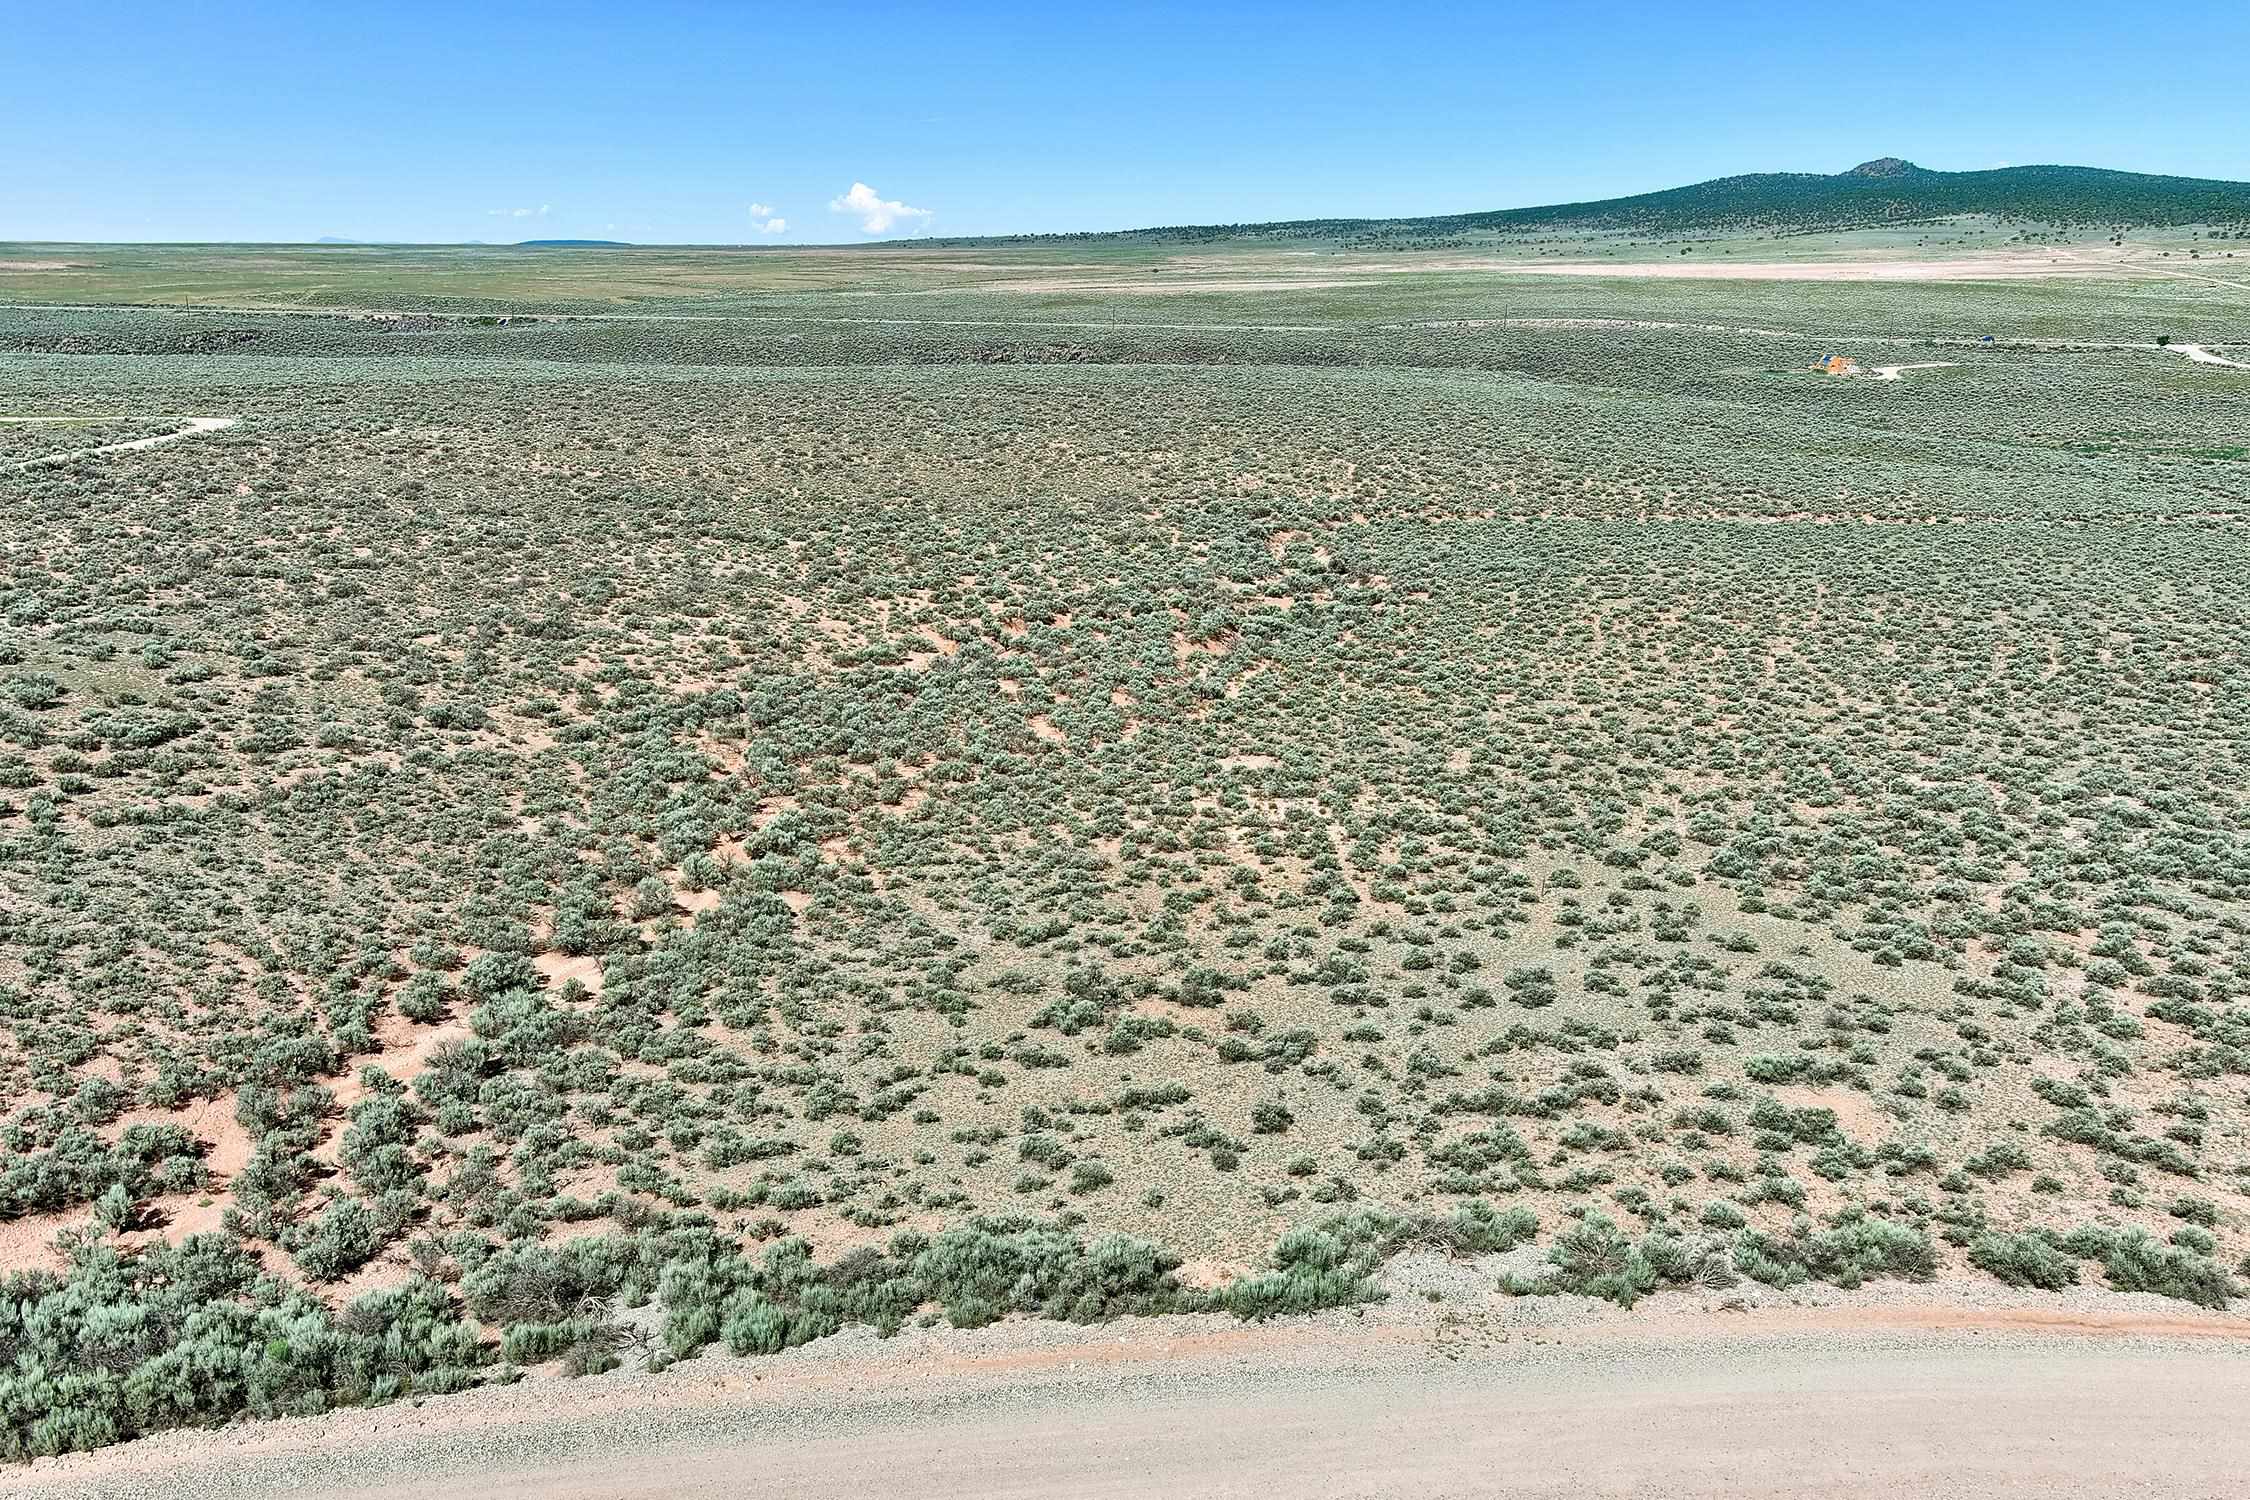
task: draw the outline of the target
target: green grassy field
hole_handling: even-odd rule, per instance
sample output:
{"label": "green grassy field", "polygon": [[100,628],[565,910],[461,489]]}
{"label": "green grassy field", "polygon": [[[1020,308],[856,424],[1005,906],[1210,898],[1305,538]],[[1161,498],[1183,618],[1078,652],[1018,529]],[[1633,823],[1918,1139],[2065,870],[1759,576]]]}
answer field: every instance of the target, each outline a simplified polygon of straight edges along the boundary
{"label": "green grassy field", "polygon": [[[2250,362],[2250,291],[2164,260],[2051,279],[1868,282],[1548,276],[1382,259],[1056,247],[804,252],[572,252],[0,246],[0,415],[93,418],[87,428],[0,426],[0,465],[235,416],[238,425],[151,448],[0,471],[9,567],[0,588],[0,1173],[0,1454],[60,1451],[167,1426],[732,1347],[771,1350],[858,1321],[1333,1306],[1403,1243],[1547,1252],[1526,1293],[1886,1277],[2108,1284],[2225,1306],[2250,1245],[2250,762],[2250,370],[2191,362],[2159,338]],[[1907,367],[1896,381],[1813,373],[1828,352]],[[637,1345],[618,1309],[655,1302],[661,1332]]]}

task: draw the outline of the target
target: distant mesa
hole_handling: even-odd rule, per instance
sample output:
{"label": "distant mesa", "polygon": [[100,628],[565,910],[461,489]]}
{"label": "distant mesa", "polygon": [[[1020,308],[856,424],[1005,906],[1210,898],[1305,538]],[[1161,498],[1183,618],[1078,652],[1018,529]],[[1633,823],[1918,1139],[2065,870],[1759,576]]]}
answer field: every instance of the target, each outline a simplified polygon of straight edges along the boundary
{"label": "distant mesa", "polygon": [[631,246],[631,242],[600,239],[537,239],[517,242],[518,248],[622,248]]}

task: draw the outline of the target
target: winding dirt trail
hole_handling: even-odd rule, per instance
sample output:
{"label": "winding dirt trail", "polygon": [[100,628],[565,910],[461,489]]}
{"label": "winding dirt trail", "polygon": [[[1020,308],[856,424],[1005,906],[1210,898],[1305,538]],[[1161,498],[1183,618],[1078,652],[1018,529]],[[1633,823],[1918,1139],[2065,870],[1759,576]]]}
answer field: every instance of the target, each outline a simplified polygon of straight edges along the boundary
{"label": "winding dirt trail", "polygon": [[[195,416],[182,419],[187,424],[178,431],[117,443],[42,455],[6,465],[5,470],[19,470],[105,454],[146,449],[182,440],[186,438],[235,426],[241,419],[231,416]],[[85,421],[90,419],[74,417],[31,417],[0,417],[0,422],[15,424],[64,423]]]}

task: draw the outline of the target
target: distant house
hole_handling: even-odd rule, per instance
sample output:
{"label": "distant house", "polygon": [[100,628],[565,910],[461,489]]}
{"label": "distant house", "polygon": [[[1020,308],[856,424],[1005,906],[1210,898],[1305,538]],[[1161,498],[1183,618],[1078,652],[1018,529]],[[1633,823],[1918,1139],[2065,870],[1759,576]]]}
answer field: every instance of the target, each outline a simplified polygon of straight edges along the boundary
{"label": "distant house", "polygon": [[1812,368],[1818,371],[1837,376],[1856,374],[1859,368],[1856,360],[1840,354],[1829,354],[1814,363]]}
{"label": "distant house", "polygon": [[1993,335],[1987,334],[1980,337],[1979,344],[1991,344],[1995,343],[1995,339]]}

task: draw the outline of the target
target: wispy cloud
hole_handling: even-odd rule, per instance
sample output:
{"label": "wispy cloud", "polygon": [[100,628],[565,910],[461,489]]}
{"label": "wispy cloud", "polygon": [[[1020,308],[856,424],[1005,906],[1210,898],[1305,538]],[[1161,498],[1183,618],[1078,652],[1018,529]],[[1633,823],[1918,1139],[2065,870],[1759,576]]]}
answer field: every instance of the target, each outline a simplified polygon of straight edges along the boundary
{"label": "wispy cloud", "polygon": [[832,200],[829,206],[832,212],[850,215],[858,220],[863,231],[870,234],[882,234],[903,222],[930,220],[934,211],[910,206],[901,201],[883,199],[876,190],[864,183],[855,181],[848,192]]}
{"label": "wispy cloud", "polygon": [[785,232],[789,221],[775,213],[772,205],[753,201],[748,207],[754,229],[761,234],[775,235]]}
{"label": "wispy cloud", "polygon": [[488,210],[488,216],[521,219],[547,216],[551,211],[551,205],[543,203],[535,207],[521,207],[510,209],[497,208]]}

